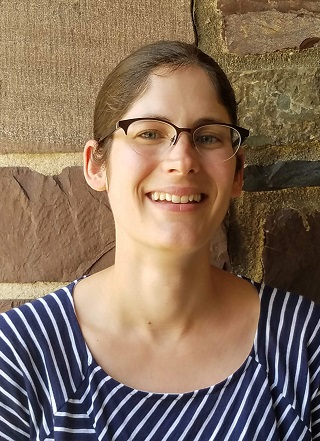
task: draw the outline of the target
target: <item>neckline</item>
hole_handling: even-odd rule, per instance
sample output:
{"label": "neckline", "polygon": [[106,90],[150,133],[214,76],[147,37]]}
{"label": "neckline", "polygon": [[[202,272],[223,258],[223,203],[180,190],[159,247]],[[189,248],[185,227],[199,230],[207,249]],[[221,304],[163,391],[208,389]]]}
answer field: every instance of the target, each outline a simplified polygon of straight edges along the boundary
{"label": "neckline", "polygon": [[[240,366],[234,372],[224,379],[219,382],[200,389],[192,390],[179,393],[171,392],[157,392],[134,388],[117,380],[106,372],[96,361],[87,344],[84,338],[76,313],[73,294],[75,286],[83,279],[89,276],[84,275],[74,281],[67,287],[70,293],[70,302],[72,307],[74,324],[77,332],[81,338],[83,344],[87,355],[87,371],[91,368],[100,370],[107,379],[113,383],[115,388],[123,388],[127,390],[129,394],[138,394],[146,396],[172,397],[178,399],[182,397],[186,397],[198,395],[204,396],[220,390],[237,380],[249,367],[256,358],[256,347],[259,336],[260,323],[261,319],[261,300],[257,288],[255,287],[260,304],[260,311],[256,331],[251,349],[248,355]],[[251,283],[253,282],[249,279],[243,277],[241,277]]]}

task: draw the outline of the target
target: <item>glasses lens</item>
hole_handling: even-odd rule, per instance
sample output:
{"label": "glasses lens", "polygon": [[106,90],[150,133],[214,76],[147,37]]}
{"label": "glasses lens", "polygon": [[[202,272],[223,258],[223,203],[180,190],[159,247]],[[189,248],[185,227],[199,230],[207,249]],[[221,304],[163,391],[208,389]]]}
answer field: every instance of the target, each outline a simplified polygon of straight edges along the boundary
{"label": "glasses lens", "polygon": [[232,127],[218,124],[213,124],[200,127],[194,132],[194,144],[201,155],[205,156],[209,156],[220,162],[226,161],[234,156],[240,147],[241,137],[238,131]]}
{"label": "glasses lens", "polygon": [[143,156],[152,155],[159,155],[170,147],[176,135],[175,129],[169,124],[165,122],[156,120],[139,120],[132,122],[128,128],[127,135],[129,138],[132,148],[139,154]]}

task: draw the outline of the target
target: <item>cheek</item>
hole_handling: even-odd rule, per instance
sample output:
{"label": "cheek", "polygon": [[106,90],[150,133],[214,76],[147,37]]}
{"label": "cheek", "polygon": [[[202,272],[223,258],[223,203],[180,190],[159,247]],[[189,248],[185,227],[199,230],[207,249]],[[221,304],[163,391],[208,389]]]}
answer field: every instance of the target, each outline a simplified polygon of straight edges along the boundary
{"label": "cheek", "polygon": [[143,157],[139,155],[128,146],[118,145],[115,144],[110,154],[108,166],[108,173],[109,193],[113,192],[113,197],[119,195],[126,195],[127,197],[139,191],[143,182],[154,170],[157,166],[157,162],[148,158]]}
{"label": "cheek", "polygon": [[236,170],[236,166],[235,161],[229,161],[227,162],[218,164],[216,163],[211,165],[207,172],[211,178],[211,179],[215,184],[217,188],[225,189],[232,188],[235,177]]}

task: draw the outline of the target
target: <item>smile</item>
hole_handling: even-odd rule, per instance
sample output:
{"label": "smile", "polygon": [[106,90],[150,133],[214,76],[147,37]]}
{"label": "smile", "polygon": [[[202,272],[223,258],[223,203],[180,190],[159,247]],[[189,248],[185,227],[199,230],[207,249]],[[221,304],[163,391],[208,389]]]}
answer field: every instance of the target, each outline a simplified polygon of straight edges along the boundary
{"label": "smile", "polygon": [[150,196],[153,201],[164,201],[171,202],[177,204],[185,204],[193,202],[200,202],[202,199],[202,194],[198,193],[198,194],[183,195],[181,196],[173,194],[155,191],[155,192],[150,193]]}

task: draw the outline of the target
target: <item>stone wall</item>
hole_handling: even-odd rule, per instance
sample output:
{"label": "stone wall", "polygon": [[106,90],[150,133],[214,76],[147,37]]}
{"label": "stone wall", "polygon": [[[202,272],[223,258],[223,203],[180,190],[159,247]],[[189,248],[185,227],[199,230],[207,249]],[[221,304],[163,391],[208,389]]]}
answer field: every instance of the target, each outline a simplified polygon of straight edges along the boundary
{"label": "stone wall", "polygon": [[0,4],[0,26],[6,30],[0,43],[0,185],[2,189],[0,227],[0,309],[10,308],[15,303],[39,296],[83,274],[93,272],[111,264],[114,252],[114,226],[106,195],[91,191],[83,180],[81,166],[81,151],[85,141],[91,134],[91,116],[95,94],[107,72],[126,54],[143,43],[160,39],[198,40],[199,46],[218,60],[228,73],[234,85],[239,103],[240,124],[252,130],[245,149],[246,157],[244,195],[232,203],[228,220],[229,255],[235,272],[320,300],[318,292],[320,245],[316,238],[320,235],[320,132],[319,128],[320,46],[320,3],[315,0],[281,0],[277,1],[243,0],[178,0],[128,2],[123,9],[123,2],[101,0],[63,2],[59,0],[28,2],[3,0]]}
{"label": "stone wall", "polygon": [[176,39],[194,42],[195,36],[189,0],[166,0],[159,2],[144,0],[125,2],[118,0],[74,0],[70,1],[54,0],[25,1],[20,0],[0,0],[0,27],[3,31],[0,43],[1,64],[0,69],[0,186],[2,195],[0,204],[0,311],[10,307],[13,303],[40,296],[85,273],[91,273],[111,264],[114,257],[114,225],[106,194],[91,191],[84,181],[82,170],[82,150],[87,139],[91,137],[92,116],[96,94],[108,72],[125,56],[143,44],[162,39]]}
{"label": "stone wall", "polygon": [[197,1],[196,14],[199,46],[217,59],[228,72],[237,93],[239,108],[240,125],[249,128],[251,133],[245,149],[246,161],[244,191],[242,197],[232,202],[228,222],[229,226],[228,241],[230,258],[234,271],[281,288],[294,291],[319,301],[320,260],[320,83],[320,3],[315,0],[281,0],[277,1],[241,0]]}

